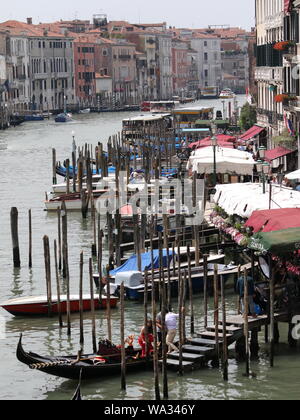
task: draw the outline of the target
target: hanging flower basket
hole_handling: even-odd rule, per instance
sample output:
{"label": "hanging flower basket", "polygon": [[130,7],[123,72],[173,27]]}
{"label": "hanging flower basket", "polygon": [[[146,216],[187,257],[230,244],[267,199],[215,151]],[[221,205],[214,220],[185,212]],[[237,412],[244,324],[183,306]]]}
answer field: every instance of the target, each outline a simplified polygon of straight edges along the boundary
{"label": "hanging flower basket", "polygon": [[290,48],[295,46],[296,45],[294,41],[282,41],[284,42],[279,42],[275,44],[273,48],[278,51],[286,51]]}
{"label": "hanging flower basket", "polygon": [[276,98],[274,98],[276,103],[282,103],[289,100],[289,95],[285,94],[279,94],[274,97]]}

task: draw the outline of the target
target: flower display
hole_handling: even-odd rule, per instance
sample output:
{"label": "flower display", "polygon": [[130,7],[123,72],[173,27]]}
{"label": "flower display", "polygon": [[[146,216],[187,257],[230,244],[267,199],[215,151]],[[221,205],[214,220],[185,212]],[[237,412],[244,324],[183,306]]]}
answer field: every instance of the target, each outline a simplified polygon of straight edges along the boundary
{"label": "flower display", "polygon": [[274,46],[273,48],[278,51],[285,51],[289,48],[295,45],[296,44],[292,41],[285,41],[281,42],[277,42]]}

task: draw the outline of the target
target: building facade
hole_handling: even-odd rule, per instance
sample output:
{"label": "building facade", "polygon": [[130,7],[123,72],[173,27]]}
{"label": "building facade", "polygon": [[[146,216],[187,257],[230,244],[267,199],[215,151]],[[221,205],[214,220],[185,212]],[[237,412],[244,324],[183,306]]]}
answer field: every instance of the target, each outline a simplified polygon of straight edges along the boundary
{"label": "building facade", "polygon": [[221,39],[215,35],[203,32],[197,32],[192,36],[191,41],[191,48],[197,52],[199,79],[200,89],[208,87],[216,87],[221,88],[222,82],[222,73],[221,50]]}
{"label": "building facade", "polygon": [[283,55],[281,51],[274,49],[276,43],[283,41],[284,37],[284,0],[279,0],[275,2],[271,2],[267,0],[256,0],[256,18],[257,40],[257,61],[256,65],[255,78],[257,85],[257,102],[258,124],[267,128],[268,136],[268,147],[270,150],[273,146],[272,138],[282,133],[285,128],[283,110],[283,104],[275,101],[276,96],[284,94],[283,67]]}

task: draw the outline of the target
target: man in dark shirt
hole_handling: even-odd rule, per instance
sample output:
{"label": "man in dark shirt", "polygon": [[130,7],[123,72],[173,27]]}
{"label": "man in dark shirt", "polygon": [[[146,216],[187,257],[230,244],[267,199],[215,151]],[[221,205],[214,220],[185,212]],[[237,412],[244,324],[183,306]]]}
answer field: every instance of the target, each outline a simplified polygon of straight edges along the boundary
{"label": "man in dark shirt", "polygon": [[[247,278],[248,284],[248,289],[249,303],[248,314],[250,311],[251,317],[256,318],[257,317],[256,313],[254,300],[255,296],[255,287],[253,278],[248,276]],[[245,313],[244,300],[244,295],[245,287],[244,276],[243,276],[238,279],[236,286],[236,291],[240,298],[242,310],[243,313]]]}

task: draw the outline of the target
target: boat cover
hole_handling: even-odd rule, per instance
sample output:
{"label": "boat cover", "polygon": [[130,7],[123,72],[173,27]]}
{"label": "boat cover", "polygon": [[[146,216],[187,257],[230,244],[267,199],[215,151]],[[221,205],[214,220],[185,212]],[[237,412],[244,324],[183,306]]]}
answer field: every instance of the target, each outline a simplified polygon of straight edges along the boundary
{"label": "boat cover", "polygon": [[[134,255],[128,259],[123,265],[110,272],[110,276],[116,276],[116,274],[123,272],[135,272],[139,271],[138,268],[138,260],[137,255]],[[142,272],[146,271],[150,271],[152,269],[152,265],[151,252],[146,252],[148,253],[141,254],[141,270]],[[163,267],[166,268],[171,263],[173,256],[172,250],[169,251],[169,262],[168,260],[167,251],[165,248],[163,251]],[[159,250],[153,250],[153,268],[158,269],[160,265],[159,262]]]}

